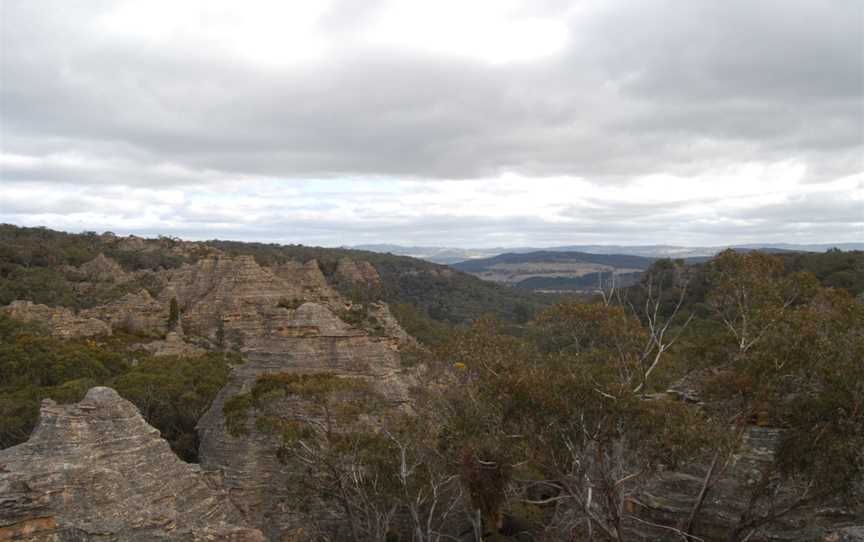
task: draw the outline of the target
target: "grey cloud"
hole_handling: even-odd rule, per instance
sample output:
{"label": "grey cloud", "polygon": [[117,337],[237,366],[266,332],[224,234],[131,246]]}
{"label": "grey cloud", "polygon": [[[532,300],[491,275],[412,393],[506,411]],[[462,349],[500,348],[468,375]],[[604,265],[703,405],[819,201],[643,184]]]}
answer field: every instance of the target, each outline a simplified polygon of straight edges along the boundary
{"label": "grey cloud", "polygon": [[[527,174],[630,175],[672,170],[695,159],[738,160],[735,141],[750,141],[759,147],[752,158],[775,159],[791,145],[804,160],[831,161],[832,151],[861,150],[862,62],[860,4],[851,1],[817,2],[672,2],[659,0],[634,3],[609,2],[595,15],[573,21],[571,47],[558,55],[533,62],[493,66],[471,61],[346,44],[322,64],[286,72],[266,72],[201,52],[142,49],[87,35],[91,13],[70,9],[46,18],[29,3],[7,5],[4,71],[7,81],[2,90],[4,132],[73,137],[86,149],[95,141],[117,141],[197,167],[285,176],[372,174],[466,178],[508,170]],[[325,20],[325,27],[362,23],[349,4],[338,3]],[[688,156],[686,142],[696,136],[724,142],[706,156]]]}
{"label": "grey cloud", "polygon": [[[523,16],[556,16],[571,30],[563,51],[535,60],[492,65],[470,59],[361,44],[356,36],[388,3],[337,1],[319,23],[333,50],[321,62],[284,69],[263,69],[212,50],[171,43],[134,43],[100,31],[95,22],[114,2],[31,1],[3,4],[0,103],[1,152],[42,157],[68,151],[105,160],[92,167],[75,168],[44,162],[34,167],[6,166],[0,172],[3,184],[54,183],[58,186],[128,186],[220,189],[256,175],[288,180],[307,179],[471,179],[513,172],[529,176],[581,175],[593,182],[625,185],[633,178],[658,172],[690,176],[747,162],[799,161],[807,165],[807,182],[818,183],[864,170],[864,8],[855,0],[686,2],[666,0],[584,2],[532,1],[518,9]],[[588,242],[602,234],[636,238],[648,224],[660,235],[678,235],[676,206],[628,205],[598,201],[567,211],[583,225],[556,225],[542,219],[423,218],[397,227],[413,232],[411,242],[439,244],[442,231],[475,245],[474,236],[495,240],[497,231],[567,240],[578,234]],[[784,232],[800,212],[815,218],[826,212],[855,224],[855,200],[802,207],[792,203],[755,211],[765,224],[735,227],[720,220],[692,227],[693,236],[733,232],[746,236]],[[243,230],[263,238],[297,227],[317,239],[338,238],[345,223],[314,225],[304,222]],[[393,226],[371,225],[360,241],[390,238]],[[204,220],[192,206],[177,209],[190,224]],[[215,210],[211,222],[236,220]],[[268,220],[280,220],[277,212],[264,210]],[[754,218],[745,211],[728,220]]]}

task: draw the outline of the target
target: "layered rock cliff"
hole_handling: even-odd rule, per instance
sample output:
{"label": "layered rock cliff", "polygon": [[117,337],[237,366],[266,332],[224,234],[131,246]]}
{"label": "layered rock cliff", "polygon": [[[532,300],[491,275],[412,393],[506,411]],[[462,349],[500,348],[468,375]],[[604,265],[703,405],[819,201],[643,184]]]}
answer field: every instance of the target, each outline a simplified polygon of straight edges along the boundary
{"label": "layered rock cliff", "polygon": [[304,265],[284,265],[274,270],[259,266],[251,256],[204,258],[191,265],[185,265],[179,269],[163,272],[161,278],[166,283],[159,300],[166,304],[173,298],[177,300],[182,312],[181,323],[189,334],[207,337],[215,341],[218,333],[237,337],[240,342],[270,334],[279,321],[288,317],[287,307],[292,307],[303,301],[318,301],[332,306],[340,303],[339,296],[326,285],[314,261]]}
{"label": "layered rock cliff", "polygon": [[[296,310],[288,311],[273,323],[272,333],[257,337],[243,348],[245,363],[235,368],[228,382],[198,424],[202,466],[206,469],[220,470],[235,502],[254,523],[273,539],[277,540],[301,527],[306,519],[297,515],[292,501],[291,478],[295,473],[279,460],[278,453],[281,443],[278,437],[255,431],[253,420],[247,420],[248,434],[233,436],[227,429],[223,409],[226,402],[235,395],[248,392],[260,376],[267,373],[327,373],[367,380],[380,393],[396,406],[406,398],[410,380],[401,370],[398,351],[399,340],[389,336],[371,337],[342,321],[321,304],[305,303]],[[298,405],[282,399],[270,405],[270,412],[290,420]]]}
{"label": "layered rock cliff", "polygon": [[83,317],[99,319],[106,323],[113,329],[121,328],[130,332],[140,332],[161,333],[166,331],[169,311],[167,305],[154,299],[147,290],[143,289],[137,292],[129,293],[118,299],[105,305],[85,310],[80,313]]}
{"label": "layered rock cliff", "polygon": [[336,275],[340,279],[349,283],[355,283],[370,286],[378,285],[382,282],[376,269],[369,262],[360,260],[354,260],[347,257],[343,257],[337,262]]}
{"label": "layered rock cliff", "polygon": [[0,540],[61,541],[204,541],[258,542],[264,540],[260,532],[247,526],[241,514],[227,498],[227,493],[197,467],[183,462],[175,456],[157,430],[146,423],[136,408],[110,388],[98,387],[91,389],[80,403],[62,406],[47,400],[43,402],[38,426],[26,443],[0,451]]}

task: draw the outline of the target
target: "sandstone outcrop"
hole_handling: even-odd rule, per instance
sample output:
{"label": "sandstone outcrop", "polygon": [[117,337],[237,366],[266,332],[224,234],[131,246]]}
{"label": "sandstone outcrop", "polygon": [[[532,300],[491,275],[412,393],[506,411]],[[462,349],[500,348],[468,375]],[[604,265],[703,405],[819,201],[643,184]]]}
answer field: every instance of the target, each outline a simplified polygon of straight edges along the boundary
{"label": "sandstone outcrop", "polygon": [[347,257],[343,257],[338,261],[336,271],[336,276],[345,281],[351,283],[364,284],[368,286],[380,285],[381,281],[380,276],[375,268],[369,262],[361,260],[354,260]]}
{"label": "sandstone outcrop", "polygon": [[167,333],[164,340],[159,340],[144,344],[140,348],[154,356],[174,356],[179,357],[196,356],[206,354],[207,350],[184,341],[182,336],[179,332],[173,331]]}
{"label": "sandstone outcrop", "polygon": [[175,297],[182,311],[181,321],[184,329],[190,334],[203,336],[217,343],[220,333],[228,340],[243,344],[268,336],[281,327],[284,320],[293,318],[289,308],[311,299],[335,307],[341,303],[339,296],[327,286],[314,261],[302,266],[289,264],[278,267],[275,271],[259,266],[251,256],[220,257],[202,259],[191,265],[185,265],[179,269],[161,272],[165,285],[159,300],[165,304]]}
{"label": "sandstone outcrop", "polygon": [[[223,409],[227,400],[237,394],[248,392],[259,376],[268,373],[332,373],[340,376],[366,379],[383,395],[397,405],[407,397],[409,381],[402,373],[394,337],[372,337],[342,321],[322,304],[306,303],[292,311],[285,309],[269,323],[270,332],[253,339],[243,347],[245,363],[234,368],[228,382],[198,424],[202,466],[206,469],[220,470],[234,501],[254,524],[276,541],[302,525],[309,519],[298,516],[295,505],[291,500],[291,471],[279,461],[277,453],[281,443],[278,438],[254,430],[252,420],[248,421],[250,430],[247,435],[233,436],[227,431]],[[282,399],[271,405],[272,410],[289,419],[298,404]]]}
{"label": "sandstone outcrop", "polygon": [[390,311],[389,306],[385,303],[371,303],[369,312],[382,327],[384,336],[395,338],[399,343],[413,343],[414,339],[404,330]]}
{"label": "sandstone outcrop", "polygon": [[176,457],[156,430],[145,422],[136,408],[110,388],[97,387],[91,389],[80,403],[61,406],[47,400],[43,402],[39,422],[28,442],[0,451],[0,540],[61,541],[205,541],[257,542],[264,540],[260,531],[246,527],[243,517],[227,498],[226,492],[196,466],[185,463]]}
{"label": "sandstone outcrop", "polygon": [[315,301],[333,307],[344,303],[341,297],[335,290],[331,288],[321,270],[317,261],[313,259],[303,264],[291,261],[279,265],[272,268],[273,273],[284,280],[292,289],[291,295],[306,301]]}
{"label": "sandstone outcrop", "polygon": [[119,299],[105,305],[81,311],[82,316],[99,319],[107,323],[114,329],[122,328],[131,332],[151,332],[159,333],[164,332],[167,328],[169,310],[167,305],[156,300],[145,290],[143,289],[137,292],[127,294]]}
{"label": "sandstone outcrop", "polygon": [[118,262],[100,253],[92,260],[83,264],[77,268],[78,272],[90,281],[107,282],[123,282],[129,279],[129,274],[122,268]]}
{"label": "sandstone outcrop", "polygon": [[10,305],[0,308],[8,317],[23,321],[40,323],[46,326],[52,335],[62,338],[85,337],[111,334],[111,327],[106,323],[98,319],[81,315],[77,315],[69,309],[61,307],[51,307],[26,301],[13,301]]}

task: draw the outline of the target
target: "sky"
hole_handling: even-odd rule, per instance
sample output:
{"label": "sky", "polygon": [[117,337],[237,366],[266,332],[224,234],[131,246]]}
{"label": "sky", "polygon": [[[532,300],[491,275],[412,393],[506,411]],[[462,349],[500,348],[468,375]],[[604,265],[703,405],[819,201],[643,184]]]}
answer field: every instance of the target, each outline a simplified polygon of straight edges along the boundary
{"label": "sky", "polygon": [[327,1],[183,0],[0,0],[0,222],[73,231],[247,240],[334,246],[376,243],[465,247],[551,246],[570,244],[647,244],[712,245],[761,242],[851,242],[864,240],[864,4],[858,0],[545,0]]}

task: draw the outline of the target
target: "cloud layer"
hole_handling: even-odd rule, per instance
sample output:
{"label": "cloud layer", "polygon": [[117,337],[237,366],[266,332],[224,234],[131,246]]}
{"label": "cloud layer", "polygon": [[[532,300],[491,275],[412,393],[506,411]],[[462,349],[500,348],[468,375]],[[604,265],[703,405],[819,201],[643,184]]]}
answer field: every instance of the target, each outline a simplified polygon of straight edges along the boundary
{"label": "cloud layer", "polygon": [[864,239],[864,7],[854,0],[685,2],[666,0],[556,2],[360,2],[96,1],[84,3],[35,0],[2,3],[0,69],[0,221],[64,228],[315,243],[333,245],[378,241],[471,246],[578,243],[686,243],[848,241]]}

